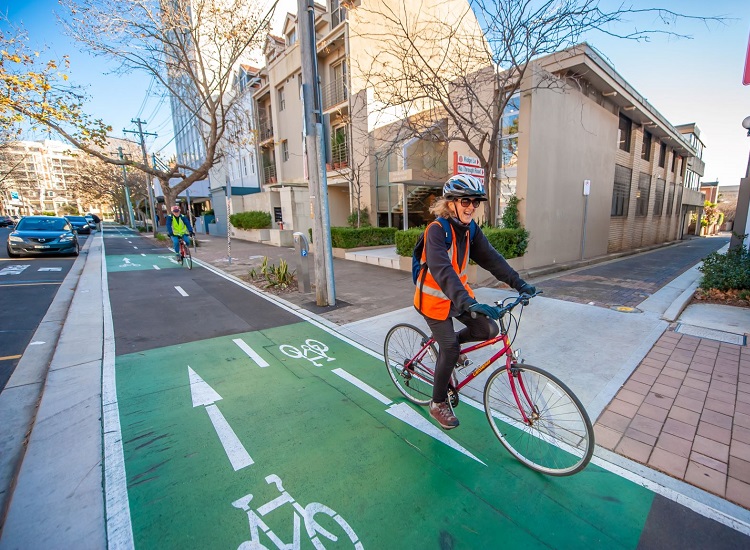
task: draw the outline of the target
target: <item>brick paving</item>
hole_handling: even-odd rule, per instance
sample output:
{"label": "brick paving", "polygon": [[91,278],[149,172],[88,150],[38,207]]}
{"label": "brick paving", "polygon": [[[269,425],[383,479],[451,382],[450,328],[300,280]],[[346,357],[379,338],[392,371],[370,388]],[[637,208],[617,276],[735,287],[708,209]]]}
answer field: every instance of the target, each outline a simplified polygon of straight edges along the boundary
{"label": "brick paving", "polygon": [[699,262],[706,256],[729,242],[729,237],[696,238],[676,245],[594,266],[566,274],[558,275],[539,283],[546,297],[581,303],[590,303],[603,307],[625,306],[633,308],[671,281]]}
{"label": "brick paving", "polygon": [[660,338],[600,416],[594,427],[598,444],[617,453],[750,509],[750,351],[747,347],[679,334],[670,330]]}

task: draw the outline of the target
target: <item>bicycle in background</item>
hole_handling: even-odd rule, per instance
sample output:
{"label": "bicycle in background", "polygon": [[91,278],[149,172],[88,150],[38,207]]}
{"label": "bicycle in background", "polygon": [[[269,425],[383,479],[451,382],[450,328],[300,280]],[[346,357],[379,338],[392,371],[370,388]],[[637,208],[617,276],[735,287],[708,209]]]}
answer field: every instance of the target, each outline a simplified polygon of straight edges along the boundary
{"label": "bicycle in background", "polygon": [[[519,327],[522,310],[534,296],[523,294],[514,299],[512,297],[495,303],[500,309],[499,334],[494,338],[462,348],[461,357],[499,342],[503,347],[459,382],[454,370],[447,398],[454,409],[458,404],[460,390],[505,355],[505,364],[492,372],[485,384],[483,395],[485,413],[495,435],[506,449],[518,460],[532,469],[553,476],[572,475],[584,469],[591,459],[594,448],[594,432],[590,419],[580,401],[563,382],[544,370],[518,361],[518,354],[511,348]],[[384,354],[386,366],[391,379],[401,393],[409,400],[418,405],[428,405],[432,395],[432,388],[438,353],[435,340],[418,328],[408,324],[397,324],[386,334]],[[508,330],[514,325],[515,331],[511,339]],[[519,305],[518,316],[511,314]]]}

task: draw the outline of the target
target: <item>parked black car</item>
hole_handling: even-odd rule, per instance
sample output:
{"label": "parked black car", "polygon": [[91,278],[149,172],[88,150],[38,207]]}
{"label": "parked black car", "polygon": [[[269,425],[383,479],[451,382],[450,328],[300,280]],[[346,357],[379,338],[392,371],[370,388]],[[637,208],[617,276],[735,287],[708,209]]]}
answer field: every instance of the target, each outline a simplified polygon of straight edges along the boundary
{"label": "parked black car", "polygon": [[77,256],[80,250],[77,235],[68,221],[63,217],[37,216],[25,216],[17,224],[14,231],[9,234],[6,247],[9,257],[17,257],[24,254],[69,254]]}
{"label": "parked black car", "polygon": [[5,227],[12,226],[15,224],[15,220],[9,216],[0,216],[0,227]]}
{"label": "parked black car", "polygon": [[90,234],[92,230],[91,226],[86,218],[82,216],[69,216],[64,217],[69,221],[71,226],[80,234]]}

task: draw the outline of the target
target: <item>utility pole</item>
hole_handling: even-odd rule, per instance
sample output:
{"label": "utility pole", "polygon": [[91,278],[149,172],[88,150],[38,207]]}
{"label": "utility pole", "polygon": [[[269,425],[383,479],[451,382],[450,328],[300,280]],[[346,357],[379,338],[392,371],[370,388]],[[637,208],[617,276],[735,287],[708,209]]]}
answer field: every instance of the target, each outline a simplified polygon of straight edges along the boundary
{"label": "utility pole", "polygon": [[[150,136],[157,137],[157,133],[144,132],[141,126],[147,122],[138,118],[130,121],[138,126],[138,131],[132,131],[123,129],[123,133],[129,133],[138,134],[142,151],[144,165],[148,166],[148,157],[145,144],[145,136]],[[151,176],[147,174],[148,179],[147,184],[150,214],[153,226],[153,236],[156,237],[157,229],[154,207],[154,199],[151,178]]]}
{"label": "utility pole", "polygon": [[[131,228],[135,229],[134,215],[131,203],[129,186],[127,180],[126,167],[123,163],[122,167],[124,187],[125,187],[125,195],[128,212],[130,223]],[[119,156],[120,160],[124,160],[123,147],[118,147]]]}
{"label": "utility pole", "polygon": [[325,145],[323,141],[322,108],[317,62],[317,51],[315,40],[313,0],[297,0],[302,72],[303,105],[304,117],[303,127],[310,195],[313,213],[313,241],[315,245],[314,265],[316,288],[316,305],[321,306],[335,305],[335,289],[330,231],[330,219],[328,205],[328,194],[325,168]]}

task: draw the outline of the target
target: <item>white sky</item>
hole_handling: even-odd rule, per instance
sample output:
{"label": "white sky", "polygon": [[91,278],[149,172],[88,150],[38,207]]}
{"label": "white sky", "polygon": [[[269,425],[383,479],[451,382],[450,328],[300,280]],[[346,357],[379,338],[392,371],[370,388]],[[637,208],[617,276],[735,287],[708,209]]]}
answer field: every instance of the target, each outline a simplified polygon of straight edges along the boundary
{"label": "white sky", "polygon": [[[693,122],[697,124],[706,147],[704,158],[707,169],[702,181],[718,180],[725,185],[736,185],[744,175],[750,149],[750,141],[740,123],[750,112],[750,87],[742,86],[741,81],[750,29],[750,0],[653,0],[631,0],[636,7],[650,7],[655,4],[686,14],[727,17],[723,24],[679,21],[669,27],[677,33],[692,35],[693,40],[658,37],[643,43],[614,39],[598,33],[584,38],[604,55],[619,73],[663,115],[674,125]],[[114,135],[121,136],[123,128],[132,129],[131,119],[139,116],[149,122],[145,130],[158,133],[158,138],[149,140],[149,150],[173,154],[172,126],[168,101],[161,100],[152,92],[148,94],[150,78],[141,74],[113,75],[114,66],[80,51],[60,31],[53,13],[61,9],[55,0],[0,0],[0,11],[5,12],[14,23],[23,22],[35,47],[46,44],[53,55],[70,54],[72,63],[71,77],[75,83],[86,85],[92,100],[85,106],[88,112],[112,125]],[[296,12],[297,0],[280,0],[274,26],[276,34],[287,11]],[[641,28],[654,28],[656,24],[652,17],[635,21]],[[602,0],[603,4],[619,4],[619,0]],[[265,0],[270,7],[273,0]]]}

